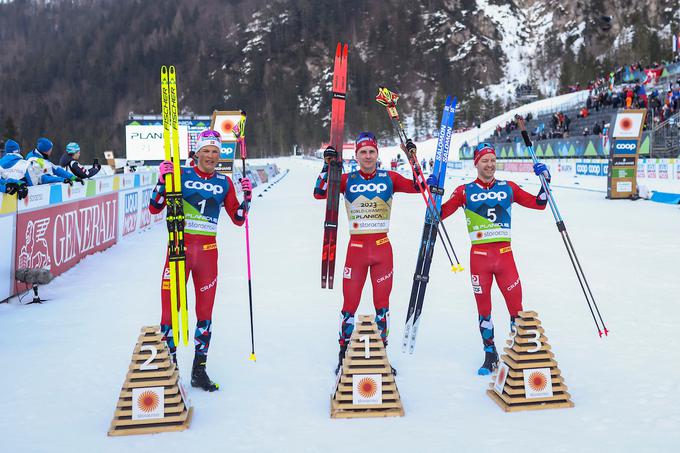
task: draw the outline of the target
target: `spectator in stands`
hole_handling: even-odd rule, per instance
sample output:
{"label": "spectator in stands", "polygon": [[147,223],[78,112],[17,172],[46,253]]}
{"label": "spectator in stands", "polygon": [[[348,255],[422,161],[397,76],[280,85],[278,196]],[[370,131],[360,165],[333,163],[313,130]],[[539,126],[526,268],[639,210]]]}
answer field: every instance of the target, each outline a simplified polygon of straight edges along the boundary
{"label": "spectator in stands", "polygon": [[23,198],[28,194],[29,176],[27,171],[28,167],[28,162],[22,157],[19,145],[15,140],[9,139],[5,142],[4,154],[0,160],[0,192],[12,195],[16,193],[19,199]]}
{"label": "spectator in stands", "polygon": [[583,131],[582,135],[585,136],[591,135],[590,134],[588,127],[586,126]]}
{"label": "spectator in stands", "polygon": [[570,126],[571,120],[568,115],[564,114],[563,115],[564,127],[564,131],[568,133],[570,130]]}
{"label": "spectator in stands", "polygon": [[62,155],[59,165],[72,173],[79,178],[84,179],[93,177],[100,171],[101,167],[97,159],[95,159],[91,168],[87,169],[78,162],[80,155],[80,148],[77,142],[69,142],[66,147],[66,153]]}
{"label": "spectator in stands", "polygon": [[593,127],[593,135],[600,135],[602,132],[602,126],[600,126],[599,122],[596,122],[594,126]]}
{"label": "spectator in stands", "polygon": [[582,118],[587,118],[589,114],[589,110],[588,107],[584,107],[580,110],[579,115],[579,117]]}
{"label": "spectator in stands", "polygon": [[638,84],[640,83],[636,84],[636,89],[635,93],[639,100],[639,106],[646,109],[648,106],[648,100],[644,84]]}
{"label": "spectator in stands", "polygon": [[431,171],[433,171],[434,167],[434,160],[435,159],[431,158],[430,157],[429,164]]}
{"label": "spectator in stands", "polygon": [[49,159],[53,149],[53,143],[45,137],[37,139],[36,148],[27,154],[26,158],[29,164],[29,173],[33,185],[59,182],[71,185],[75,182],[79,182],[83,183],[82,179],[59,167],[54,165]]}
{"label": "spectator in stands", "polygon": [[421,161],[421,167],[423,171],[427,171],[427,162],[424,157]]}
{"label": "spectator in stands", "polygon": [[632,108],[634,94],[633,90],[629,87],[628,87],[625,92],[625,108],[628,109]]}

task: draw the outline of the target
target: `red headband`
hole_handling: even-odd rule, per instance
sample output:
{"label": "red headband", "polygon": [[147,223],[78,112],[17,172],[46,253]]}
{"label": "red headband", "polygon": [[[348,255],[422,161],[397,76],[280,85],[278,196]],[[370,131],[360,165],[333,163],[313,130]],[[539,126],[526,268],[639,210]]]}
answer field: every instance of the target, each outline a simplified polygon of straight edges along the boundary
{"label": "red headband", "polygon": [[496,154],[494,149],[489,147],[485,147],[478,151],[475,151],[474,160],[474,165],[476,166],[481,158],[482,157],[487,154],[492,154],[495,156]]}

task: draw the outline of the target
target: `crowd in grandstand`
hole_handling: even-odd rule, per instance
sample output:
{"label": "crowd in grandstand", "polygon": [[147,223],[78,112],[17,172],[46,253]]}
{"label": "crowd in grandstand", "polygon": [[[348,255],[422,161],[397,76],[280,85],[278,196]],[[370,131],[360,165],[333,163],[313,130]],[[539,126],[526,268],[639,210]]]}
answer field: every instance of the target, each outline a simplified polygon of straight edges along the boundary
{"label": "crowd in grandstand", "polygon": [[73,141],[66,146],[66,151],[61,157],[59,165],[55,165],[51,160],[55,145],[47,138],[42,137],[37,140],[35,147],[24,155],[21,151],[19,143],[12,139],[7,139],[2,148],[2,157],[0,157],[0,193],[15,194],[20,200],[28,195],[28,187],[41,184],[62,183],[72,185],[76,183],[84,184],[84,179],[92,177],[98,173],[101,167],[96,159],[90,168],[83,167],[78,161],[80,154],[80,146]]}

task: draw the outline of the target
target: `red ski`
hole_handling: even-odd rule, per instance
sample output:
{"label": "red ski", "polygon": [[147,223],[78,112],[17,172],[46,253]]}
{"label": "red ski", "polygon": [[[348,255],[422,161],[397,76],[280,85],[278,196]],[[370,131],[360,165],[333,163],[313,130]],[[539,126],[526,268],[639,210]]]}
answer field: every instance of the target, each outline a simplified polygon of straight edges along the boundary
{"label": "red ski", "polygon": [[348,44],[337,43],[334,65],[333,82],[330,145],[334,147],[338,154],[337,159],[329,161],[326,211],[324,225],[324,236],[322,254],[322,269],[321,284],[322,288],[333,289],[336,252],[338,216],[341,178],[343,168],[342,151],[343,146],[345,106],[347,87],[347,60]]}

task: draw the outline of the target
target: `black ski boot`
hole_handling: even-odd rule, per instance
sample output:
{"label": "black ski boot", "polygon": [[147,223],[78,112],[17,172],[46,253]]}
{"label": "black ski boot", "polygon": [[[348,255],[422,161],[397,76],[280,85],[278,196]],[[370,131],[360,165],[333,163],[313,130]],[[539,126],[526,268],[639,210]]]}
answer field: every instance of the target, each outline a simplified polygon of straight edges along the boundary
{"label": "black ski boot", "polygon": [[191,383],[192,387],[197,387],[209,392],[212,392],[219,389],[219,384],[212,382],[206,372],[206,363],[207,357],[204,355],[196,354],[194,358],[191,377]]}
{"label": "black ski boot", "polygon": [[341,345],[340,347],[338,364],[335,370],[335,374],[337,375],[339,373],[342,366],[343,359],[344,359],[347,348],[347,345]]}
{"label": "black ski boot", "polygon": [[485,360],[483,364],[478,371],[478,375],[488,375],[492,374],[495,369],[497,368],[498,364],[498,355],[495,348],[491,351],[485,351]]}

